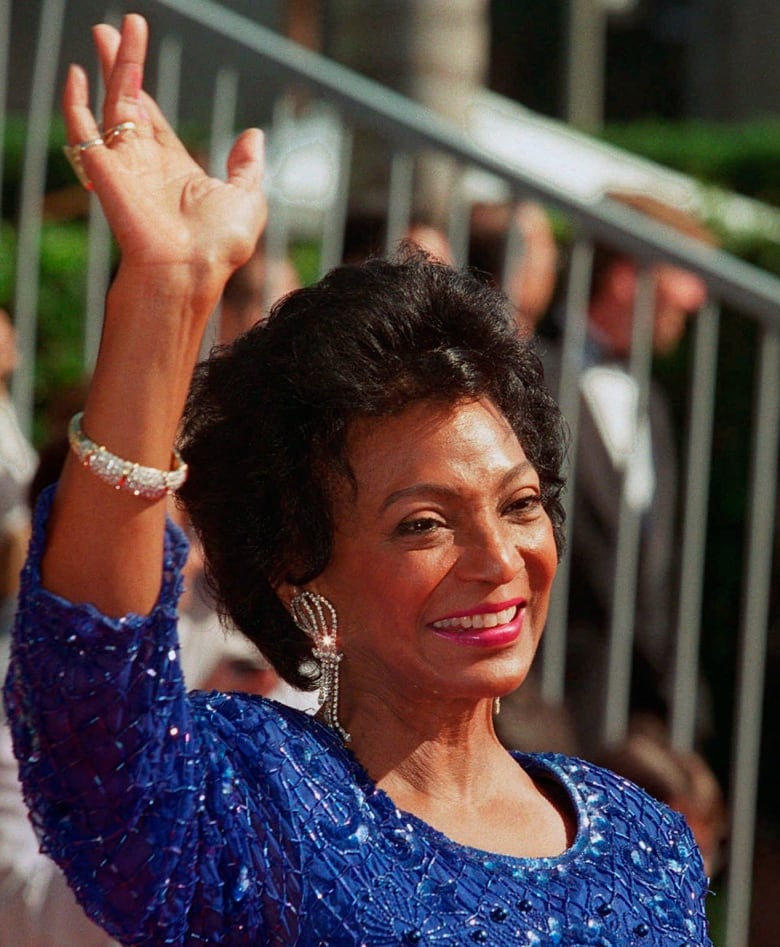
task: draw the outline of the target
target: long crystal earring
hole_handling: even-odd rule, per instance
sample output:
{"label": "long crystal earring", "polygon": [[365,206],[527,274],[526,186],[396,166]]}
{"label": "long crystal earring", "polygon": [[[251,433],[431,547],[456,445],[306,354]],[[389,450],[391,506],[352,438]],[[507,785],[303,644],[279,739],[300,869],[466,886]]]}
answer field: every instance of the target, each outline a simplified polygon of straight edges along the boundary
{"label": "long crystal earring", "polygon": [[338,624],[335,608],[328,599],[318,593],[307,591],[302,591],[295,594],[290,602],[290,608],[293,619],[298,627],[314,641],[313,655],[320,662],[320,684],[319,695],[322,702],[325,720],[328,725],[339,733],[345,742],[351,742],[351,736],[341,725],[338,719],[339,689],[339,664],[342,659],[342,653],[337,650],[337,632]]}

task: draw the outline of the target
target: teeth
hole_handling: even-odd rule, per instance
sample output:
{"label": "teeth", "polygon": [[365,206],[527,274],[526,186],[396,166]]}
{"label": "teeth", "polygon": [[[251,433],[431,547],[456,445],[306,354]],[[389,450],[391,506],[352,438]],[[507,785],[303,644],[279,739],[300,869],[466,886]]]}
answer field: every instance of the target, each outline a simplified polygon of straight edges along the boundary
{"label": "teeth", "polygon": [[475,629],[491,628],[510,622],[517,614],[517,606],[512,606],[498,612],[478,614],[470,616],[444,619],[433,623],[433,627],[438,629],[457,628],[466,630]]}

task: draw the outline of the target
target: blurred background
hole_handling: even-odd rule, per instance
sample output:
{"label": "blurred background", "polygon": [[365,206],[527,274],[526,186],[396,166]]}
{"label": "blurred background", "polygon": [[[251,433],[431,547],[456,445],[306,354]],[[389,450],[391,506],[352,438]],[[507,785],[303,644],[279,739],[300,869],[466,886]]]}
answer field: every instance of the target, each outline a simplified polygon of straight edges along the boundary
{"label": "blurred background", "polygon": [[[140,0],[132,4],[57,0],[0,0],[0,135],[3,139],[0,238],[0,306],[12,315],[16,355],[4,369],[17,429],[42,457],[78,404],[99,344],[102,299],[116,258],[100,212],[66,163],[56,100],[68,62],[83,62],[98,86],[89,37],[90,24],[135,10],[149,17],[154,45],[147,83],[196,155],[219,174],[230,136],[250,123],[267,129],[271,212],[260,276],[242,284],[240,327],[262,317],[279,292],[271,275],[291,266],[293,283],[308,282],[337,262],[391,249],[408,235],[457,263],[475,265],[510,291],[515,264],[532,261],[535,238],[515,209],[539,210],[552,237],[550,285],[524,327],[543,341],[558,332],[575,352],[578,327],[572,316],[589,285],[593,248],[601,242],[633,256],[654,280],[659,262],[695,273],[708,288],[709,303],[671,351],[659,352],[635,334],[629,368],[641,403],[655,385],[665,398],[679,469],[673,500],[679,558],[662,717],[673,750],[700,756],[720,787],[727,826],[720,832],[710,907],[716,947],[778,947],[780,924],[772,899],[780,884],[780,781],[775,757],[780,716],[780,599],[778,595],[777,452],[780,309],[780,5],[770,0],[222,0]],[[623,588],[632,627],[642,568],[642,514],[633,519],[625,501],[619,539],[638,575],[614,575],[607,708],[599,733],[612,749],[631,734],[634,680],[631,675],[631,628],[622,639],[614,630]],[[573,707],[566,703],[567,586],[553,610],[538,688],[522,711],[526,720]],[[616,192],[650,195],[702,222],[718,247],[706,252],[682,235],[648,223],[609,196]],[[491,228],[499,234],[492,263],[473,246]],[[577,430],[576,369],[572,388],[559,390]]]}

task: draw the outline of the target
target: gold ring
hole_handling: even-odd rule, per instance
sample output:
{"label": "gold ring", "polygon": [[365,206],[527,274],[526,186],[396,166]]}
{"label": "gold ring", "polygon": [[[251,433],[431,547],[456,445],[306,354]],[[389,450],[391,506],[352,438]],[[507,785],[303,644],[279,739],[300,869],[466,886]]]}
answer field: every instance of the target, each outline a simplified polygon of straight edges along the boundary
{"label": "gold ring", "polygon": [[114,126],[106,130],[103,134],[104,143],[108,148],[113,143],[115,139],[127,132],[136,132],[136,124],[132,121],[125,121]]}
{"label": "gold ring", "polygon": [[84,168],[81,156],[83,152],[93,147],[105,145],[103,137],[99,136],[98,137],[71,145],[67,145],[63,146],[63,151],[79,181],[85,189],[92,190],[93,186]]}

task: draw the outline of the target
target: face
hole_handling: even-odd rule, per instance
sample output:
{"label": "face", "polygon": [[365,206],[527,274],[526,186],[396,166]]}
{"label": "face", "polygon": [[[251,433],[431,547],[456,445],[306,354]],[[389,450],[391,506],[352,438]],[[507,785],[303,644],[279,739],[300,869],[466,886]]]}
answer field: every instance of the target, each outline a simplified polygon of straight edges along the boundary
{"label": "face", "polygon": [[[655,293],[655,308],[653,332],[653,349],[658,354],[670,354],[680,342],[689,318],[704,305],[707,297],[706,285],[698,276],[681,268],[665,264],[654,267]],[[632,261],[623,260],[614,263],[605,282],[605,289],[591,318],[616,355],[625,356],[631,351],[632,322],[638,282],[638,269]]]}
{"label": "face", "polygon": [[548,309],[554,291],[557,278],[558,250],[554,235],[546,211],[530,200],[519,205],[514,216],[515,225],[521,235],[523,251],[517,263],[509,274],[507,294],[517,307],[524,328],[532,331]]}
{"label": "face", "polygon": [[524,680],[542,634],[557,557],[551,522],[541,503],[539,478],[503,415],[487,399],[448,407],[421,403],[392,418],[356,422],[348,442],[348,454],[358,490],[344,484],[336,491],[334,552],[330,564],[310,587],[331,599],[339,615],[339,645],[345,656],[341,667],[342,693],[348,698],[367,689],[392,699],[411,700],[423,696],[473,700],[505,694]]}
{"label": "face", "polygon": [[673,266],[661,265],[656,268],[656,308],[653,343],[655,351],[660,354],[670,354],[682,338],[688,318],[705,304],[707,296],[706,285],[699,277],[688,271]]}

